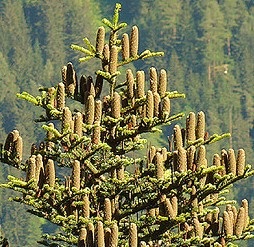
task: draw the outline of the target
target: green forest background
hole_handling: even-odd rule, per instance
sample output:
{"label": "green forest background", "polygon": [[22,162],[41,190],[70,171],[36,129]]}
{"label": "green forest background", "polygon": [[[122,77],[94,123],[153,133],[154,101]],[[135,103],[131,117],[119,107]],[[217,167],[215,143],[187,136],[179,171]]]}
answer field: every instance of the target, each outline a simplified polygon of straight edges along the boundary
{"label": "green forest background", "polygon": [[[173,113],[205,110],[209,133],[217,133],[230,132],[233,136],[209,148],[210,153],[220,152],[220,148],[245,148],[247,155],[247,162],[253,165],[254,151],[254,82],[254,0],[122,0],[121,20],[129,24],[128,29],[133,25],[139,25],[141,45],[140,50],[147,48],[156,51],[165,51],[165,57],[152,59],[147,62],[136,62],[134,66],[147,71],[151,66],[167,69],[169,76],[169,89],[186,93],[186,99],[179,99],[174,101],[172,107]],[[39,125],[32,122],[40,113],[30,107],[27,103],[16,99],[16,92],[26,91],[37,94],[37,86],[49,87],[61,81],[61,67],[71,60],[79,74],[94,75],[95,63],[90,66],[78,63],[77,54],[70,49],[70,43],[82,45],[83,36],[95,41],[96,29],[101,23],[102,17],[111,17],[116,1],[106,0],[61,0],[57,1],[47,0],[0,0],[0,141],[3,142],[7,133],[14,129],[19,129],[24,139],[26,147],[42,138]],[[56,231],[55,227],[40,219],[27,213],[24,206],[7,201],[12,192],[0,189],[0,224],[3,232],[13,246],[37,246],[36,242],[44,231]],[[254,179],[238,183],[234,191],[234,198],[239,201],[246,197],[250,202],[250,211],[254,217],[254,201],[253,195]],[[166,143],[172,127],[163,127],[163,134],[153,141],[153,145]],[[0,172],[0,182],[5,181],[8,173],[18,173],[13,169],[1,163]]]}

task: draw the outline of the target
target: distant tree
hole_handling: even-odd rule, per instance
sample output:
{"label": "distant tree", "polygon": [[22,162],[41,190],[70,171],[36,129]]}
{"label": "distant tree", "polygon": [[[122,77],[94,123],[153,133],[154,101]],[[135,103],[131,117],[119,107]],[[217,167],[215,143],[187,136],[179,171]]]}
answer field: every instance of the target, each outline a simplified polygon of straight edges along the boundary
{"label": "distant tree", "polygon": [[1,16],[1,23],[5,26],[1,29],[4,31],[1,36],[5,38],[1,46],[5,49],[1,52],[8,56],[8,60],[10,65],[12,69],[16,71],[19,76],[17,80],[18,85],[24,90],[25,89],[22,84],[20,79],[27,78],[28,82],[31,78],[31,72],[32,50],[31,41],[29,35],[29,31],[22,6],[22,1],[17,2],[12,0],[4,1],[3,13]]}
{"label": "distant tree", "polygon": [[[58,64],[63,64],[66,58],[65,47],[65,39],[64,32],[65,26],[64,21],[65,23],[64,12],[64,2],[62,1],[57,1],[45,0],[43,5],[42,5],[44,16],[45,14],[45,21],[44,23],[46,31],[47,29],[46,36],[46,44],[47,42],[46,50],[46,55],[48,60],[52,63],[54,70],[60,65]],[[54,11],[57,9],[59,11]]]}
{"label": "distant tree", "polygon": [[[99,7],[99,1],[87,0],[75,0],[73,1],[65,1],[65,26],[66,30],[65,31],[65,51],[67,55],[66,59],[69,61],[74,59],[74,61],[78,61],[78,55],[74,54],[70,52],[69,45],[80,40],[79,44],[83,46],[83,42],[80,38],[80,33],[85,34],[89,37],[95,39],[96,35],[94,31],[100,23],[101,17],[101,10]],[[82,71],[82,73],[92,73],[98,66],[95,61],[91,61],[89,68],[85,68],[81,66],[78,62],[75,65],[77,72]],[[105,2],[102,6],[105,7]],[[63,64],[61,62],[60,66]]]}
{"label": "distant tree", "polygon": [[[90,63],[91,59],[96,58],[100,61],[101,67],[97,69],[94,76],[90,75],[78,77],[72,63],[62,67],[62,81],[55,86],[39,88],[40,95],[34,96],[26,92],[17,95],[21,98],[45,110],[36,121],[44,123],[41,128],[45,131],[45,138],[39,145],[33,144],[30,149],[31,153],[25,163],[23,157],[22,131],[12,130],[7,137],[1,151],[1,161],[26,173],[25,177],[21,178],[9,174],[7,183],[0,186],[19,192],[21,196],[16,196],[11,199],[29,206],[28,211],[61,227],[58,233],[52,235],[46,234],[40,243],[46,246],[128,246],[132,247],[143,246],[212,246],[216,247],[235,246],[235,241],[253,238],[254,221],[249,218],[248,199],[242,199],[240,206],[234,205],[234,201],[226,199],[225,195],[236,182],[254,175],[254,171],[245,161],[245,150],[223,149],[220,154],[213,154],[212,163],[208,162],[206,149],[213,143],[230,136],[229,134],[209,134],[206,130],[205,112],[189,112],[183,125],[175,124],[167,139],[168,147],[155,147],[152,141],[147,147],[145,155],[140,152],[146,144],[146,135],[159,131],[162,125],[167,126],[183,117],[183,113],[172,114],[171,103],[174,98],[185,97],[182,93],[167,90],[167,73],[165,69],[158,70],[154,67],[149,68],[149,75],[145,76],[145,72],[141,70],[135,72],[127,67],[124,78],[120,79],[120,67],[125,67],[134,61],[163,55],[163,52],[139,51],[139,31],[137,26],[133,26],[130,33],[119,32],[128,25],[119,21],[121,4],[116,4],[112,20],[104,18],[103,23],[110,30],[107,37],[104,25],[98,28],[95,43],[84,37],[85,46],[72,45],[73,49],[83,53],[80,62]],[[104,96],[102,88],[108,84],[108,92]]]}
{"label": "distant tree", "polygon": [[225,28],[226,26],[227,32],[227,55],[229,56],[233,55],[231,53],[231,40],[234,32],[234,28],[236,28],[238,24],[237,23],[237,19],[239,18],[238,11],[238,3],[237,5],[238,0],[224,0],[222,6],[222,10],[224,14]]}
{"label": "distant tree", "polygon": [[12,93],[18,90],[18,86],[16,85],[15,84],[15,80],[16,78],[14,73],[10,70],[7,58],[0,52],[0,61],[1,65],[0,70],[0,87],[1,93],[0,100],[1,104],[4,100],[6,100],[7,95],[9,95],[12,91]]}
{"label": "distant tree", "polygon": [[215,0],[209,0],[204,3],[204,12],[202,22],[201,24],[203,32],[202,38],[205,43],[205,63],[207,66],[208,81],[212,81],[216,75],[217,71],[217,66],[220,66],[225,63],[224,54],[224,48],[226,40],[226,26],[223,15],[220,9],[218,2]]}

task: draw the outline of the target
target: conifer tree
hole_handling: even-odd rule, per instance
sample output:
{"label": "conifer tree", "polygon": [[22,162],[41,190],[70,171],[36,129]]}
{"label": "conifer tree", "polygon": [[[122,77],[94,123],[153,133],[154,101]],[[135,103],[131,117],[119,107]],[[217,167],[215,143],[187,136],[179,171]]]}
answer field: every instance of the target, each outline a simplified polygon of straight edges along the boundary
{"label": "conifer tree", "polygon": [[[92,58],[101,61],[101,66],[94,75],[77,75],[71,62],[62,68],[62,81],[54,87],[39,89],[40,95],[34,96],[26,92],[16,95],[41,108],[45,111],[36,121],[41,122],[45,133],[45,139],[38,145],[32,143],[30,156],[24,162],[22,135],[17,129],[9,132],[1,151],[1,161],[25,172],[24,178],[19,178],[9,175],[6,183],[0,186],[20,192],[20,196],[12,197],[13,201],[19,202],[30,206],[28,211],[61,227],[61,232],[54,235],[46,234],[40,243],[46,246],[179,246],[232,246],[235,240],[252,238],[253,222],[248,215],[248,200],[243,198],[238,207],[233,201],[226,199],[225,195],[232,184],[253,175],[254,171],[245,162],[245,150],[223,149],[220,154],[215,154],[212,161],[208,160],[206,154],[207,146],[230,135],[228,134],[208,134],[206,130],[205,113],[201,111],[197,113],[191,112],[187,114],[185,126],[174,124],[172,135],[168,134],[168,147],[158,147],[147,143],[144,134],[159,131],[161,125],[171,125],[175,121],[184,117],[184,113],[172,114],[171,101],[185,95],[168,89],[167,70],[152,67],[147,73],[141,70],[134,72],[127,65],[136,60],[163,55],[163,52],[139,51],[139,31],[137,26],[133,26],[130,32],[120,33],[128,25],[119,21],[121,5],[116,4],[112,20],[104,18],[101,22],[105,25],[98,28],[95,42],[84,37],[84,47],[72,44],[71,48],[85,55],[79,61],[88,63]],[[125,76],[121,80],[120,73],[122,67],[126,69]],[[148,150],[145,156],[139,155],[142,149]],[[104,86],[109,89],[106,95],[102,94]]]}

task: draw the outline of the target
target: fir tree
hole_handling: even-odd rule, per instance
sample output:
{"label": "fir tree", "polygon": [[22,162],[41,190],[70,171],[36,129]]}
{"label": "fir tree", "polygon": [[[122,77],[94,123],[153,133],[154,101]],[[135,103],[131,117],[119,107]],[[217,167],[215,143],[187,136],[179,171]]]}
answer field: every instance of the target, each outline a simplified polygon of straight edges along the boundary
{"label": "fir tree", "polygon": [[[184,117],[184,113],[172,114],[170,101],[185,96],[181,93],[167,90],[167,71],[152,67],[146,75],[144,71],[132,71],[127,65],[134,61],[164,54],[147,50],[140,52],[139,45],[139,31],[137,26],[133,26],[129,32],[120,33],[128,24],[119,22],[121,4],[116,4],[112,20],[103,19],[103,23],[109,31],[108,37],[104,25],[98,28],[96,42],[91,42],[88,38],[84,38],[84,47],[72,44],[72,49],[84,53],[79,62],[88,62],[95,58],[101,61],[101,66],[94,75],[77,75],[71,62],[62,68],[62,81],[54,87],[39,89],[40,95],[36,96],[23,92],[17,96],[43,109],[45,113],[36,120],[45,123],[41,126],[45,131],[45,138],[39,145],[33,144],[31,148],[31,156],[24,162],[22,157],[23,151],[22,133],[17,130],[10,131],[2,147],[1,161],[26,172],[25,178],[19,178],[9,175],[8,182],[0,186],[20,192],[21,196],[15,197],[11,200],[29,205],[29,212],[60,226],[62,231],[54,235],[45,234],[43,239],[40,243],[48,246],[227,246],[237,240],[252,238],[253,221],[249,219],[247,199],[243,199],[239,207],[224,197],[231,185],[239,180],[252,176],[254,172],[249,165],[245,164],[245,150],[223,149],[220,154],[214,154],[212,162],[207,159],[206,151],[207,146],[230,135],[208,134],[206,130],[205,114],[201,111],[197,113],[191,112],[187,114],[185,126],[174,124],[172,136],[168,137],[168,147],[158,147],[146,144],[145,134],[160,131],[160,126],[165,125],[170,126],[172,122]],[[121,67],[127,68],[123,80],[120,76]],[[140,150],[147,148],[146,156],[140,155]],[[109,89],[106,95],[102,94],[104,86]],[[66,176],[58,176],[63,168]]]}

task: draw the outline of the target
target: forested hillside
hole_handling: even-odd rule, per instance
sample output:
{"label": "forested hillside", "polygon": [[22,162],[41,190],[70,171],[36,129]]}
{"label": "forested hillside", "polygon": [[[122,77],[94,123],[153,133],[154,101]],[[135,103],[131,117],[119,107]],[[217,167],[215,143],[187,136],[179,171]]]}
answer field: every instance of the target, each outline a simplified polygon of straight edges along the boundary
{"label": "forested hillside", "polygon": [[[254,156],[254,87],[253,83],[254,73],[254,2],[250,0],[138,0],[134,1],[123,1],[122,20],[132,24],[138,24],[142,33],[141,50],[145,47],[149,47],[153,50],[165,52],[165,58],[158,60],[154,59],[138,63],[146,70],[154,64],[169,71],[169,89],[185,93],[188,100],[180,99],[173,106],[174,112],[191,110],[196,112],[202,109],[206,112],[208,128],[209,132],[214,133],[230,132],[233,137],[220,143],[220,147],[213,146],[214,152],[218,152],[222,147],[245,148],[248,162],[253,164]],[[89,75],[89,71],[84,64],[78,64],[77,53],[70,49],[70,43],[81,44],[84,37],[95,38],[94,27],[99,24],[102,16],[109,16],[116,1],[106,0],[62,0],[58,1],[42,0],[0,0],[0,110],[0,130],[1,140],[11,129],[18,128],[27,144],[40,135],[40,131],[30,124],[29,119],[34,118],[34,112],[30,111],[30,115],[24,115],[22,110],[29,107],[27,103],[16,99],[16,92],[25,91],[34,92],[38,85],[48,87],[59,81],[61,77],[61,67],[71,60],[79,74]],[[37,218],[28,216],[20,205],[2,203],[7,200],[9,195],[0,191],[0,209],[1,225],[3,230],[13,246],[34,246],[41,233],[35,231],[40,224],[42,232],[44,227],[50,227],[44,222],[38,222]],[[240,199],[251,192],[254,182],[248,179],[248,184],[241,183],[238,187],[241,191]],[[3,165],[1,169],[1,181],[5,180],[9,168]],[[164,135],[170,135],[171,130],[164,128]],[[240,195],[236,189],[236,197]],[[253,208],[254,201],[250,204]]]}

